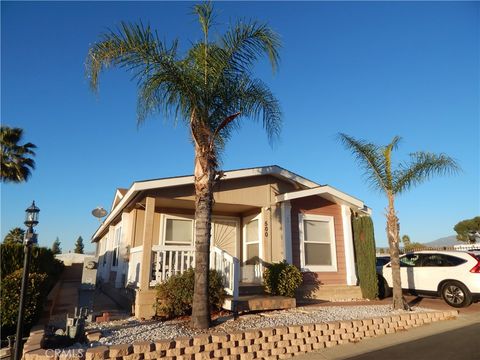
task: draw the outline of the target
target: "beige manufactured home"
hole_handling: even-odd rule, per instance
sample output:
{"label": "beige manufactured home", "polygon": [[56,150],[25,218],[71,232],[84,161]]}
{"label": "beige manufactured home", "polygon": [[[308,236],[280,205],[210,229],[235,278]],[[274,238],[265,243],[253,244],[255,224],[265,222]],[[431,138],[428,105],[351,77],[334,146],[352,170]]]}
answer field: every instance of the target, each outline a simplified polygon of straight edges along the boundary
{"label": "beige manufactured home", "polygon": [[[215,189],[211,247],[211,267],[222,272],[226,291],[234,301],[245,287],[261,284],[263,269],[271,263],[285,260],[299,267],[304,274],[304,291],[309,291],[311,296],[335,297],[335,293],[343,288],[358,291],[351,223],[351,214],[371,212],[363,202],[332,187],[318,184],[303,177],[277,166],[255,168],[227,171]],[[135,315],[140,318],[152,317],[156,284],[193,266],[195,257],[194,218],[195,201],[193,175],[135,182],[129,189],[118,189],[108,216],[92,237],[97,246],[99,282],[121,294],[129,291]]]}

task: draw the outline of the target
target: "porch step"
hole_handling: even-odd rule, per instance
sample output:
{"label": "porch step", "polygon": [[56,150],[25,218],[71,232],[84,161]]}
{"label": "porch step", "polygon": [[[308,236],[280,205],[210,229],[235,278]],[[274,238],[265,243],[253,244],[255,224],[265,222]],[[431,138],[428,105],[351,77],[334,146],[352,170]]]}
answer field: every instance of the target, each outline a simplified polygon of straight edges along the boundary
{"label": "porch step", "polygon": [[[294,308],[296,307],[296,302],[295,298],[291,298],[282,296],[254,295],[245,295],[240,297],[234,302],[232,297],[227,297],[223,307],[228,310],[240,312],[249,311],[253,311],[276,310]],[[236,303],[236,309],[233,308]]]}
{"label": "porch step", "polygon": [[239,296],[256,295],[265,295],[264,287],[261,285],[254,283],[240,283],[239,286]]}

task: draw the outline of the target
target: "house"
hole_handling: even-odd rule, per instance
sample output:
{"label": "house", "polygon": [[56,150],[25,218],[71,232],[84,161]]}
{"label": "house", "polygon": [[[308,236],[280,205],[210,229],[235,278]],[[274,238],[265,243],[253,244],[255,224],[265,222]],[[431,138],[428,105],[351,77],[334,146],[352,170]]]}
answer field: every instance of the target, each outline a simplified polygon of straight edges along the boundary
{"label": "house", "polygon": [[[351,216],[355,213],[369,214],[370,210],[363,202],[328,185],[321,185],[278,166],[267,166],[225,172],[215,189],[212,221],[211,256],[211,267],[223,272],[226,292],[236,299],[243,287],[261,284],[264,267],[270,263],[285,260],[299,267],[304,274],[304,291],[309,292],[311,297],[328,296],[333,297],[341,289],[353,289],[356,295],[361,296],[357,281],[351,223]],[[130,189],[117,189],[110,212],[91,239],[97,247],[99,282],[111,289],[116,289],[119,295],[129,289],[136,317],[147,318],[152,316],[155,296],[154,285],[174,274],[180,273],[194,265],[194,219],[195,201],[193,175],[134,182]]]}

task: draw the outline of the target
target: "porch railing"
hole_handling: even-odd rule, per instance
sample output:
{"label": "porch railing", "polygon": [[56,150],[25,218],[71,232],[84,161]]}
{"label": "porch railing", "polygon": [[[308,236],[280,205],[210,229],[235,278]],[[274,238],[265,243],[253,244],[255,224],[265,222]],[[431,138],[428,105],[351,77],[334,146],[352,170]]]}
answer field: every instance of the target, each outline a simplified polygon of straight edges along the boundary
{"label": "porch railing", "polygon": [[[151,285],[153,286],[166,280],[171,276],[183,273],[190,268],[194,268],[195,264],[195,247],[171,246],[166,247],[157,245],[152,248],[152,256]],[[235,299],[238,297],[238,290],[240,274],[240,264],[238,258],[234,257],[223,250],[213,246],[210,255],[210,268],[219,271],[222,275],[225,291]]]}
{"label": "porch railing", "polygon": [[210,253],[210,268],[218,271],[222,275],[225,291],[235,299],[239,298],[238,297],[238,291],[240,276],[240,264],[239,259],[231,255],[225,251],[217,247],[213,247],[212,251]]}

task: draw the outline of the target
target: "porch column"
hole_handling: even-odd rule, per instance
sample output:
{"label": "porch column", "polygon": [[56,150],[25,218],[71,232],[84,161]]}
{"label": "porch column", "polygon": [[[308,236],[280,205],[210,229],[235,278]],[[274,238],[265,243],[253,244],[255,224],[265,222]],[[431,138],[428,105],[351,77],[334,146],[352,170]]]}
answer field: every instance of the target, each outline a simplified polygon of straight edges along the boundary
{"label": "porch column", "polygon": [[290,201],[285,201],[281,203],[281,214],[282,220],[283,236],[285,253],[285,260],[290,264],[292,264],[292,243],[291,220],[291,206]]}
{"label": "porch column", "polygon": [[352,231],[351,216],[350,208],[346,205],[342,205],[342,214],[343,232],[345,253],[346,273],[346,279],[347,285],[357,285],[357,278],[355,270],[355,266],[354,247]]}
{"label": "porch column", "polygon": [[143,250],[141,267],[140,282],[139,286],[140,290],[146,290],[149,288],[151,267],[152,255],[153,233],[154,224],[155,202],[155,198],[147,197],[146,199],[145,216],[143,234]]}

